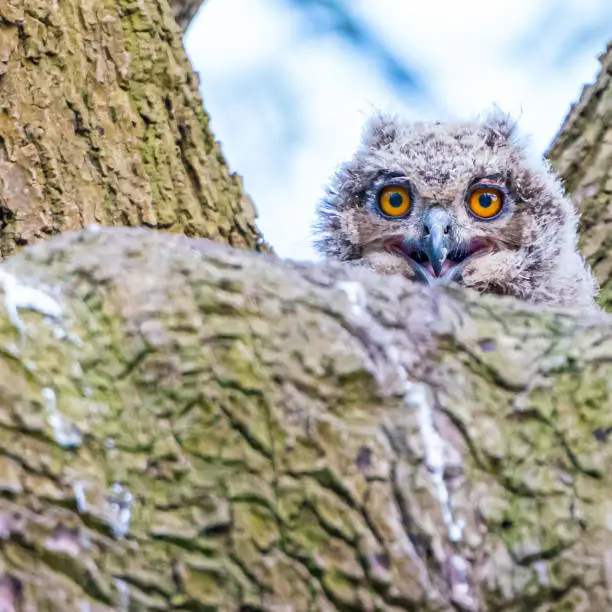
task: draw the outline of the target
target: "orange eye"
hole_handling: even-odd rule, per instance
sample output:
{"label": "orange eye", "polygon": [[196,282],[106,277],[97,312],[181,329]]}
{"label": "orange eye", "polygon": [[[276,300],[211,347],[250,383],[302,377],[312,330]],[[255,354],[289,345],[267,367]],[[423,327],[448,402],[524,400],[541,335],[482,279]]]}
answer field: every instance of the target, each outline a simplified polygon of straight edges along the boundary
{"label": "orange eye", "polygon": [[379,208],[383,214],[389,217],[399,217],[403,216],[409,211],[411,204],[410,196],[408,190],[403,187],[395,185],[385,186],[379,193],[378,198]]}
{"label": "orange eye", "polygon": [[480,187],[471,192],[468,203],[469,210],[478,218],[489,219],[493,218],[501,211],[504,201],[503,192],[494,188],[484,187]]}

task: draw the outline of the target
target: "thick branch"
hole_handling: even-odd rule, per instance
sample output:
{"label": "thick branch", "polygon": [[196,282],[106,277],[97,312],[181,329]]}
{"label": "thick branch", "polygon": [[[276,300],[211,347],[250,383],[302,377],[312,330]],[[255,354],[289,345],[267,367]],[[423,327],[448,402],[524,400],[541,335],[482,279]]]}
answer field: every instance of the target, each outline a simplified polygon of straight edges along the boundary
{"label": "thick branch", "polygon": [[252,248],[263,248],[255,223],[255,208],[244,193],[240,178],[230,172],[214,138],[198,92],[198,79],[188,62],[167,0],[143,0],[40,2],[29,1],[12,3],[0,2],[0,108],[0,259],[29,243],[59,232],[78,229],[90,223],[152,227]]}
{"label": "thick branch", "polygon": [[573,105],[548,154],[551,161],[564,180],[567,188],[582,213],[581,228],[583,249],[602,286],[601,303],[607,310],[612,310],[612,196],[612,42],[600,58],[601,70],[594,84],[585,87],[577,104]]}
{"label": "thick branch", "polygon": [[397,278],[384,278],[340,268],[290,264],[204,242],[142,230],[90,230],[41,244],[0,267],[5,309],[0,309],[0,503],[3,606],[56,610],[91,609],[278,610],[507,610],[587,609],[610,610],[610,537],[612,340],[608,321],[585,321],[463,291],[417,287]]}

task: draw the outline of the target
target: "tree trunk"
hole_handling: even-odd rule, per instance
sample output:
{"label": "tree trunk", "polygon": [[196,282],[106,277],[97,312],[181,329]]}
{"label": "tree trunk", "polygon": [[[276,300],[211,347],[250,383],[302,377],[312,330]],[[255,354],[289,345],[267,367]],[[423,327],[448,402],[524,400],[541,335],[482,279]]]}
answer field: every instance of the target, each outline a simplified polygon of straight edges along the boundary
{"label": "tree trunk", "polygon": [[292,264],[195,240],[142,229],[91,229],[37,245],[0,266],[4,308],[0,307],[0,513],[1,547],[0,608],[4,610],[419,610],[612,610],[611,510],[612,352],[608,320],[580,319],[458,289],[422,288],[400,278],[385,278],[343,267]]}
{"label": "tree trunk", "polygon": [[172,0],[171,3],[172,11],[177,22],[180,28],[187,31],[188,26],[202,4],[204,0]]}
{"label": "tree trunk", "polygon": [[104,225],[146,226],[210,238],[237,246],[263,248],[254,220],[255,212],[237,176],[230,173],[210,130],[209,122],[198,93],[197,80],[186,59],[178,30],[166,0],[102,0],[46,2],[0,0],[0,257],[40,238],[95,222]]}
{"label": "tree trunk", "polygon": [[607,310],[612,310],[612,42],[600,58],[601,70],[594,84],[585,87],[577,104],[573,105],[547,155],[564,180],[566,187],[582,214],[581,225],[582,247],[602,287],[600,303]]}

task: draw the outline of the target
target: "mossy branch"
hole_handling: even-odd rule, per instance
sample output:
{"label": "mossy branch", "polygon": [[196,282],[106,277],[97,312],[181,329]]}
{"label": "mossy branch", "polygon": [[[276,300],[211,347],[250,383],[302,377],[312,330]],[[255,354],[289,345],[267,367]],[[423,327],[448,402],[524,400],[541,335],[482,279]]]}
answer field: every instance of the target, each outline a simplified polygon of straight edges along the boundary
{"label": "mossy branch", "polygon": [[182,31],[176,26],[168,0],[142,0],[38,2],[28,0],[0,3],[0,177],[0,258],[5,258],[22,247],[61,232],[80,229],[92,223],[110,226],[143,226],[212,240],[255,250],[267,249],[256,226],[254,205],[244,192],[241,178],[230,171],[213,133],[198,90],[199,80],[189,64],[181,42]]}
{"label": "mossy branch", "polygon": [[594,83],[584,87],[578,102],[571,107],[565,120],[547,154],[553,165],[564,181],[566,187],[581,213],[581,242],[583,251],[601,285],[600,305],[608,311],[612,310],[612,248],[610,220],[610,210],[612,206],[612,111],[612,41],[600,58],[601,69]]}
{"label": "mossy branch", "polygon": [[612,343],[608,318],[586,320],[460,290],[429,288],[333,266],[295,265],[197,240],[144,230],[93,228],[77,234],[65,234],[14,257],[1,266],[0,349],[0,602],[4,609],[38,609],[327,610],[602,610],[610,608],[610,501]]}

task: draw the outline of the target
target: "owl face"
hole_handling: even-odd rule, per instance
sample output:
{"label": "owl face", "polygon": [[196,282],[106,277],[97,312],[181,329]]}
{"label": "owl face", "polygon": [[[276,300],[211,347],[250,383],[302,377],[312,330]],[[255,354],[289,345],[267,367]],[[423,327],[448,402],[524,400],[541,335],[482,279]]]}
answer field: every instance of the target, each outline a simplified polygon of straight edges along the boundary
{"label": "owl face", "polygon": [[[465,269],[479,258],[513,246],[513,234],[517,234],[515,210],[516,206],[506,179],[500,172],[476,171],[462,174],[459,180],[433,187],[415,172],[410,180],[403,172],[383,173],[376,177],[368,194],[363,218],[355,217],[350,221],[360,223],[360,235],[365,237],[361,258],[377,268],[386,260],[388,266],[395,266],[417,280],[429,284],[445,284],[453,281],[462,282]],[[509,230],[504,237],[504,244],[498,244],[499,228],[508,226]]]}
{"label": "owl face", "polygon": [[352,160],[340,167],[319,209],[319,249],[328,256],[366,266],[385,274],[400,274],[426,284],[458,283],[481,291],[530,298],[545,290],[549,279],[560,273],[559,268],[567,258],[584,273],[584,263],[576,251],[576,215],[570,202],[562,193],[559,183],[543,162],[529,158],[515,137],[515,125],[506,115],[496,112],[480,124],[409,123],[379,116],[372,119],[364,134],[362,145]]}

